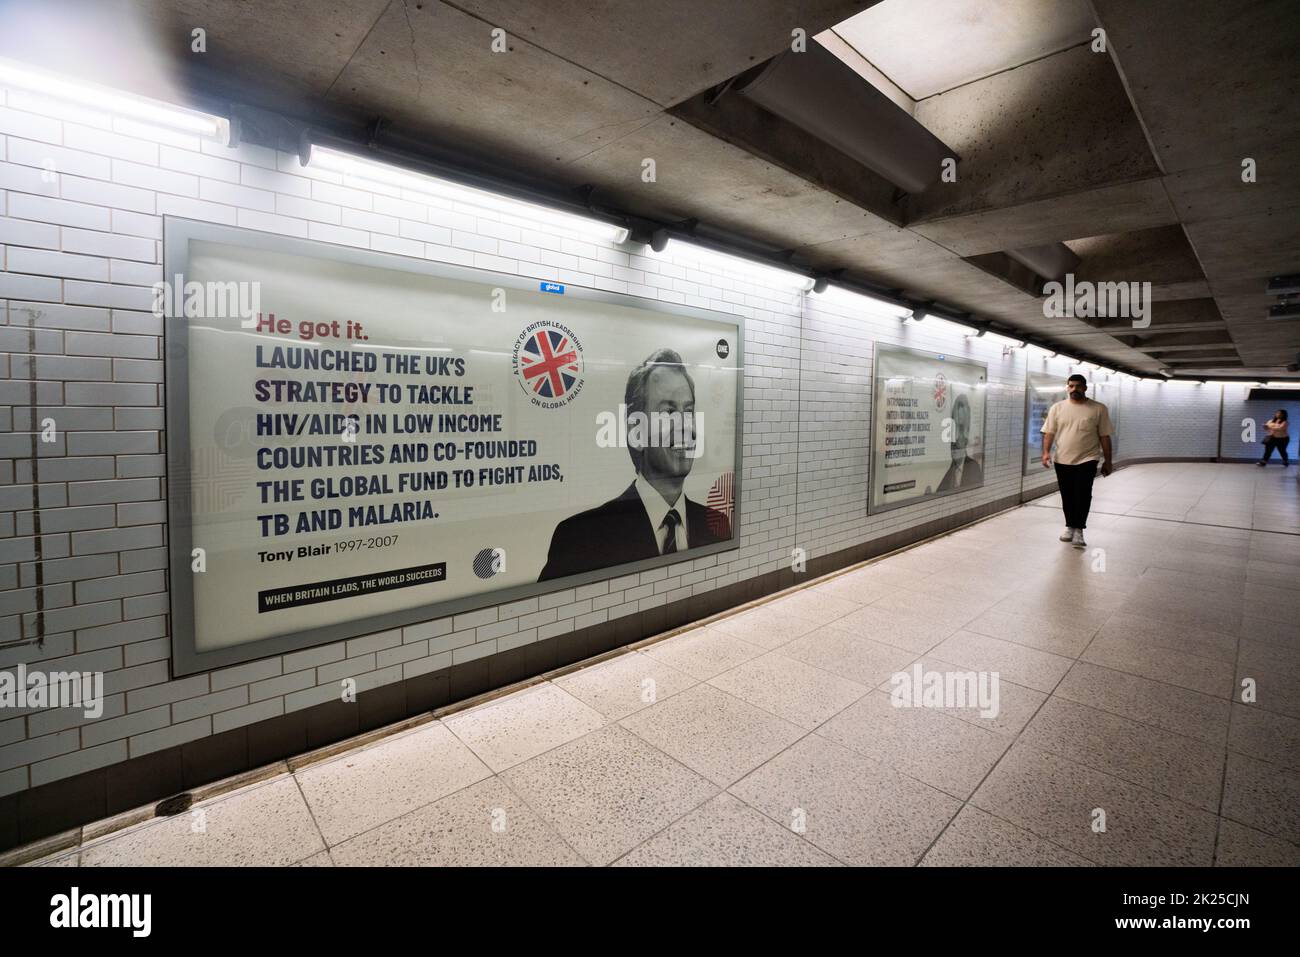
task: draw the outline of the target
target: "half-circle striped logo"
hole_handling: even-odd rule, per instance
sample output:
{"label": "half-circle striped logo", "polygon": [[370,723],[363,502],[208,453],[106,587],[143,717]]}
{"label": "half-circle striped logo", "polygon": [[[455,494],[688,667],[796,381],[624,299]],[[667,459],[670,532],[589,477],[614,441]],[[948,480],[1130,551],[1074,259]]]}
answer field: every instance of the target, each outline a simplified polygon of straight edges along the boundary
{"label": "half-circle striped logo", "polygon": [[497,548],[486,548],[479,551],[475,557],[472,564],[474,574],[481,579],[490,579],[503,569],[504,550]]}

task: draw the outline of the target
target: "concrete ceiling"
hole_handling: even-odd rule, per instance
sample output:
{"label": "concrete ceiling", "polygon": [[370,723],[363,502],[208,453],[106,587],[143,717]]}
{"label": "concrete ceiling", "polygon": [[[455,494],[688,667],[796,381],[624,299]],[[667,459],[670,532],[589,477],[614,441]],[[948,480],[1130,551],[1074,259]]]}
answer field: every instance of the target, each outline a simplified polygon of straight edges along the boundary
{"label": "concrete ceiling", "polygon": [[1085,42],[1096,23],[1086,0],[909,0],[880,3],[837,25],[833,31],[912,99],[917,101]]}
{"label": "concrete ceiling", "polygon": [[[383,117],[377,141],[410,144],[522,180],[588,191],[593,202],[660,220],[728,229],[821,270],[839,270],[1054,343],[1061,351],[1136,370],[1281,376],[1300,350],[1300,323],[1267,322],[1264,283],[1271,273],[1300,273],[1300,150],[1288,137],[1300,123],[1300,7],[1290,0],[1008,0],[997,5],[966,0],[658,0],[654,3],[578,0],[216,0],[0,0],[0,55],[37,58],[158,96],[181,85],[323,128],[361,130]],[[915,98],[914,116],[960,156],[957,179],[906,197],[867,168],[739,96],[714,95],[725,81],[789,47],[792,30],[856,32],[855,19],[885,26],[858,36],[865,49],[891,36],[876,65]],[[1043,298],[991,267],[1010,248],[1065,242],[1082,258],[1076,279],[1151,282],[1155,301],[1150,328],[1122,321],[1045,317]],[[1094,53],[1088,41],[1094,24],[1106,30],[1107,50]],[[191,53],[191,30],[207,31],[207,53]],[[1241,183],[1241,161],[1256,160],[1258,182]],[[507,31],[509,52],[493,53],[491,30]],[[656,159],[658,182],[642,182],[641,161]],[[109,28],[128,40],[102,43]]]}

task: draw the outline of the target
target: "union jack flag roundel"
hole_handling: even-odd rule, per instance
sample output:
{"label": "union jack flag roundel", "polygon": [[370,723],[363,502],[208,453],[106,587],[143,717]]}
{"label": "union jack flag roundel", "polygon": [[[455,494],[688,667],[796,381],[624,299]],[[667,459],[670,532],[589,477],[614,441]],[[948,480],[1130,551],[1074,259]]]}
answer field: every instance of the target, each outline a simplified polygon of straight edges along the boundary
{"label": "union jack flag roundel", "polygon": [[519,374],[526,388],[537,396],[547,399],[557,399],[566,395],[581,375],[581,355],[569,336],[553,328],[545,328],[535,332],[526,341],[520,354]]}

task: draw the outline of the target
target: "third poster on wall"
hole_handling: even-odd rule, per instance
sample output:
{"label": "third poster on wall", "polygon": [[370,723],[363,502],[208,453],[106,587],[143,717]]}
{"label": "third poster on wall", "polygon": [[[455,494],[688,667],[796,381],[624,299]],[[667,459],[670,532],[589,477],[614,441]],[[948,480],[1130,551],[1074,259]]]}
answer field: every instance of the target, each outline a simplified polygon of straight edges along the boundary
{"label": "third poster on wall", "polygon": [[875,357],[870,505],[873,512],[982,486],[984,479],[988,371],[984,363],[877,343]]}

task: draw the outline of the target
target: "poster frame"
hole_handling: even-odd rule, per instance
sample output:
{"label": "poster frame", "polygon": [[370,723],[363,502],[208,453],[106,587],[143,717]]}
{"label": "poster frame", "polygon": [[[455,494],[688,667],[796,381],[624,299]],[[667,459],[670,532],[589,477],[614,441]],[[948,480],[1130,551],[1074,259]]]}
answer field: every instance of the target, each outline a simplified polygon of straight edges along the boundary
{"label": "poster frame", "polygon": [[[1021,473],[1023,478],[1048,475],[1054,479],[1055,475],[1047,470],[1032,469],[1028,451],[1029,447],[1030,419],[1032,408],[1032,400],[1034,388],[1032,378],[1034,374],[1045,375],[1049,373],[1035,373],[1026,367],[1025,376],[1024,429],[1021,437],[1022,453]],[[1066,373],[1067,377],[1071,373]]]}
{"label": "poster frame", "polygon": [[[738,549],[742,517],[745,327],[744,316],[565,283],[563,297],[644,309],[655,312],[728,324],[735,328],[736,404],[732,533],[731,540],[543,582],[532,582],[352,620],[291,631],[285,634],[206,651],[196,649],[191,556],[193,545],[191,484],[184,480],[190,469],[189,321],[170,310],[164,317],[167,536],[168,540],[168,589],[171,630],[171,677],[178,678],[537,596]],[[388,253],[240,227],[166,216],[163,221],[163,273],[165,281],[182,284],[188,271],[191,241],[204,241],[476,283],[480,285],[536,291],[546,280]]]}
{"label": "poster frame", "polygon": [[[882,353],[912,354],[944,362],[949,361],[949,354],[886,343],[876,340],[873,344],[871,390],[871,420],[869,428],[869,470],[867,494],[867,511],[870,516],[892,511],[983,488],[986,482],[972,488],[956,489],[945,492],[934,492],[897,503],[876,505],[873,501],[877,470],[876,429],[884,424],[877,401],[877,385],[879,381],[879,364]],[[979,367],[984,370],[984,379],[986,390],[990,385],[988,364],[972,358],[954,356],[952,361]],[[985,443],[985,463],[987,463],[987,444],[988,398],[987,393],[983,405],[983,419],[980,433]]]}

